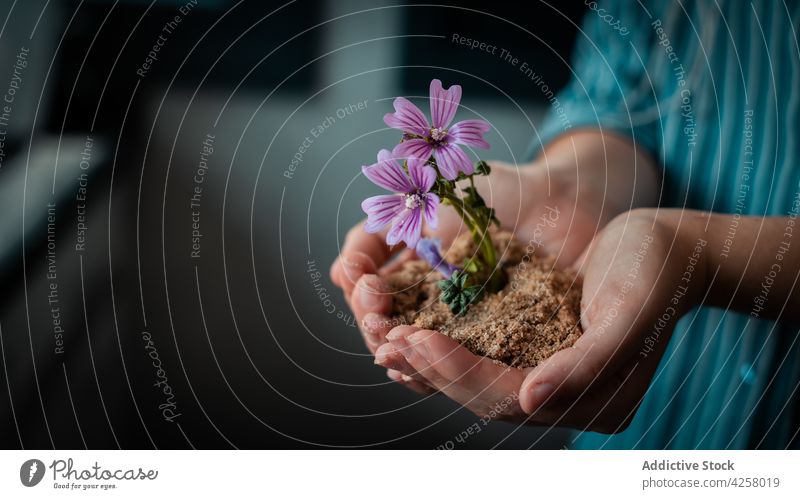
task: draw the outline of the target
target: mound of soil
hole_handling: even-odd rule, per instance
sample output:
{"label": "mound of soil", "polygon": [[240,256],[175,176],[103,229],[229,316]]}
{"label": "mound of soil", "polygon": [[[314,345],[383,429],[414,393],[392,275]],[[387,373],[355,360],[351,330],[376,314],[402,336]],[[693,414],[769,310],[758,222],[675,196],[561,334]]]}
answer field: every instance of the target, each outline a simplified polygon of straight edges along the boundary
{"label": "mound of soil", "polygon": [[[475,354],[518,368],[533,367],[560,349],[570,347],[582,333],[580,320],[581,281],[574,271],[554,268],[553,258],[543,258],[526,252],[526,248],[508,232],[497,231],[491,236],[501,258],[501,269],[508,277],[506,287],[497,293],[487,293],[461,316],[453,316],[447,305],[439,300],[440,289],[436,283],[444,277],[422,260],[406,261],[400,269],[385,278],[394,291],[394,317],[400,322],[438,331],[459,342]],[[458,265],[475,252],[475,245],[469,234],[464,234],[455,240],[444,256],[449,262]]]}

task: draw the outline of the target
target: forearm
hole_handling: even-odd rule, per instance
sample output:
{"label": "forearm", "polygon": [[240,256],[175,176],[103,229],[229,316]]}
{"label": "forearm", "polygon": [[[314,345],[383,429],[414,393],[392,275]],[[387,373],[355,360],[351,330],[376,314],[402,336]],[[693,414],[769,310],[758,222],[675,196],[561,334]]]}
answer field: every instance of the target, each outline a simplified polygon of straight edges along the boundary
{"label": "forearm", "polygon": [[630,139],[614,133],[592,129],[582,129],[564,134],[547,146],[535,162],[536,166],[545,167],[566,180],[566,184],[573,187],[578,202],[591,203],[599,215],[603,225],[619,213],[639,207],[656,206],[658,198],[659,174],[655,161],[642,147],[636,148]]}
{"label": "forearm", "polygon": [[800,222],[797,218],[797,205],[795,204],[787,217],[741,217],[737,215],[712,213],[687,210],[663,210],[664,214],[681,238],[688,242],[706,240],[702,258],[705,271],[705,281],[703,285],[703,304],[736,310],[756,318],[795,320],[800,319],[800,294],[797,290],[797,281],[800,274]]}

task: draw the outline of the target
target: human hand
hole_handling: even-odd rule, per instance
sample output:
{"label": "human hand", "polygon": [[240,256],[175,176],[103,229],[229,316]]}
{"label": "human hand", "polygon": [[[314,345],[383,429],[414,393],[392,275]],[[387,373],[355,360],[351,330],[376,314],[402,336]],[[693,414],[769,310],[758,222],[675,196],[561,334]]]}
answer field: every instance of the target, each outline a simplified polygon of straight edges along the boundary
{"label": "human hand", "polygon": [[615,218],[594,240],[584,256],[576,265],[583,277],[582,324],[585,332],[572,347],[558,352],[535,368],[522,370],[500,366],[486,358],[476,356],[442,334],[409,326],[396,327],[387,336],[389,343],[378,348],[376,358],[381,365],[394,369],[417,382],[431,385],[480,416],[490,415],[496,419],[510,419],[522,423],[566,426],[605,433],[621,432],[630,423],[664,352],[674,325],[682,314],[698,302],[705,286],[704,240],[690,240],[681,232],[674,212],[658,216],[654,210],[635,210]]}
{"label": "human hand", "polygon": [[[603,221],[602,193],[583,188],[579,193],[571,169],[554,165],[546,166],[542,163],[517,168],[508,164],[493,163],[490,177],[476,177],[476,186],[489,205],[494,207],[500,220],[520,238],[542,248],[547,253],[555,255],[559,264],[567,266],[579,256]],[[340,255],[331,268],[332,282],[343,290],[345,298],[352,309],[367,347],[373,353],[386,342],[385,335],[396,325],[389,316],[392,306],[391,291],[381,277],[397,268],[404,260],[415,257],[413,251],[387,247],[384,233],[372,234],[365,232],[362,221],[348,233]],[[461,219],[449,208],[440,209],[438,229],[434,232],[426,229],[426,236],[436,236],[447,244],[464,229]],[[427,391],[407,377],[403,378],[395,372],[389,374],[392,379],[403,381],[419,391]]]}

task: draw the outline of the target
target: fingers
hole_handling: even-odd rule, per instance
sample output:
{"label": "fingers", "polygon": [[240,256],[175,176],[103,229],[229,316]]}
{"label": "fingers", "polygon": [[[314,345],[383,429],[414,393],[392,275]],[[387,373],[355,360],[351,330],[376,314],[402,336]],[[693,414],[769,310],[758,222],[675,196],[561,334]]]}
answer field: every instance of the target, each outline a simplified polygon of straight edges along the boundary
{"label": "fingers", "polygon": [[[611,314],[608,307],[590,307],[582,313],[594,319],[584,323],[585,331],[572,347],[558,351],[527,374],[520,391],[520,405],[523,411],[539,420],[544,419],[551,424],[604,433],[616,433],[625,429],[632,419],[651,378],[657,362],[652,366],[638,362],[637,356],[631,353],[631,347],[634,343],[634,309],[639,310],[639,306],[614,308]],[[614,316],[614,320],[606,321],[601,319]]]}
{"label": "fingers", "polygon": [[408,378],[427,385],[431,386],[425,378],[407,361],[406,356],[410,347],[405,338],[406,336],[420,330],[415,326],[401,325],[391,330],[385,337],[388,343],[381,346],[375,353],[376,358],[375,363],[389,369],[398,371]]}
{"label": "fingers", "polygon": [[361,321],[362,329],[370,341],[380,345],[386,342],[385,336],[391,329],[397,325],[397,320],[389,317],[380,313],[372,312],[368,312]]}
{"label": "fingers", "polygon": [[[661,315],[674,287],[668,282],[659,278],[662,262],[666,261],[665,253],[650,234],[649,224],[642,227],[629,221],[622,229],[628,228],[633,234],[628,236],[618,227],[609,229],[596,240],[584,262],[585,270],[581,316],[584,332],[572,347],[558,352],[542,363],[530,374],[523,385],[520,404],[527,413],[547,404],[574,400],[604,384],[611,375],[620,372],[642,349],[644,337],[652,330],[655,318]],[[643,241],[647,242],[647,259],[635,257],[642,249]],[[666,338],[659,343],[658,354],[662,353],[667,342]],[[665,337],[671,330],[672,322],[664,325]],[[673,272],[665,272],[668,281],[674,277]]]}
{"label": "fingers", "polygon": [[416,381],[398,371],[389,369],[387,372],[387,376],[394,381],[421,395],[429,395],[435,393],[436,390],[425,384]]}
{"label": "fingers", "polygon": [[363,229],[363,221],[351,229],[346,237],[339,256],[334,262],[331,268],[330,275],[333,283],[344,290],[345,296],[349,297],[360,277],[365,274],[373,274],[393,255],[393,250],[386,245],[384,232],[374,233],[368,233]]}
{"label": "fingers", "polygon": [[[529,373],[522,387],[520,404],[526,412],[531,413],[545,405],[564,402],[570,402],[584,395],[591,389],[602,384],[608,376],[620,370],[633,355],[640,328],[637,317],[641,309],[631,295],[629,303],[618,305],[612,304],[582,303],[582,324],[585,331],[576,341],[572,347],[560,350],[544,361]],[[605,294],[617,296],[609,289]]]}
{"label": "fingers", "polygon": [[591,383],[597,379],[596,363],[595,359],[589,358],[586,350],[578,345],[573,347],[557,352],[534,369],[526,378],[522,385],[520,403],[525,413],[531,413],[545,406],[581,396]]}
{"label": "fingers", "polygon": [[358,280],[351,297],[350,304],[365,341],[370,351],[374,352],[376,348],[385,342],[385,336],[395,323],[389,316],[392,306],[392,289],[375,274],[365,274]]}
{"label": "fingers", "polygon": [[392,379],[404,380],[410,389],[424,389],[424,394],[436,389],[480,416],[491,414],[493,418],[511,418],[531,424],[567,426],[606,433],[615,433],[624,430],[633,417],[657,362],[650,365],[635,363],[617,373],[606,382],[573,400],[555,401],[533,410],[519,405],[517,398],[521,394],[520,401],[524,400],[526,388],[523,382],[526,372],[495,363],[489,359],[474,355],[457,343],[439,333],[410,326],[399,326],[386,335],[388,342],[376,350],[376,363],[388,368]]}
{"label": "fingers", "polygon": [[641,402],[658,362],[641,362],[634,358],[631,362],[608,378],[605,382],[596,384],[576,399],[552,399],[531,412],[524,387],[519,401],[526,413],[530,412],[533,417],[540,420],[545,417],[550,424],[569,427],[584,431],[591,431],[608,434],[618,433],[625,430],[632,420]]}
{"label": "fingers", "polygon": [[[486,358],[477,356],[458,343],[443,335],[434,331],[422,330],[406,337],[413,352],[409,360],[429,367],[431,372],[429,378],[440,388],[449,385],[456,384],[461,388],[472,393],[480,392],[492,388],[499,382],[504,380],[503,376],[506,372],[510,372],[511,368],[498,365]],[[515,390],[519,385],[507,387]]]}
{"label": "fingers", "polygon": [[[632,333],[626,328],[621,327],[614,331],[608,330],[589,329],[578,339],[572,347],[557,352],[534,369],[526,378],[522,386],[520,405],[528,414],[547,404],[572,400],[579,398],[595,386],[602,384],[609,374],[617,371],[625,360],[630,358],[628,350],[624,345],[627,339]],[[620,324],[633,324],[621,317]]]}
{"label": "fingers", "polygon": [[385,316],[391,312],[392,302],[392,289],[388,284],[375,274],[365,274],[360,277],[354,289],[351,299],[351,306],[359,322],[361,324],[368,313],[376,313]]}
{"label": "fingers", "polygon": [[364,252],[353,250],[349,250],[348,252],[344,252],[336,259],[332,265],[330,274],[332,282],[343,290],[345,297],[349,300],[358,280],[365,274],[375,274],[377,271],[377,263]]}
{"label": "fingers", "polygon": [[[387,336],[393,351],[388,347],[381,347],[381,354],[385,350],[400,371],[416,380],[422,377],[432,386],[441,391],[450,398],[480,415],[488,413],[500,401],[512,397],[513,403],[509,404],[508,410],[513,411],[517,406],[515,399],[524,378],[523,371],[494,363],[490,359],[474,355],[458,343],[435,331],[423,330],[408,326],[401,326],[391,331]],[[397,361],[397,354],[401,354],[405,362]]]}

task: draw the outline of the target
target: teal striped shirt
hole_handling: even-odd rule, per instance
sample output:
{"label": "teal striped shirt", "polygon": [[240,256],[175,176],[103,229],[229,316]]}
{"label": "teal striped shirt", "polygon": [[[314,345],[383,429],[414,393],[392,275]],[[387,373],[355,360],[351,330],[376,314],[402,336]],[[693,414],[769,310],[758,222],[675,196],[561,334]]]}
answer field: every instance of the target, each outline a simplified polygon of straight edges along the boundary
{"label": "teal striped shirt", "polygon": [[[598,0],[596,6],[605,11],[587,10],[572,61],[573,78],[566,88],[551,100],[551,110],[533,145],[535,151],[566,130],[596,126],[630,136],[638,147],[645,147],[662,167],[665,180],[660,205],[744,215],[787,215],[798,192],[800,173],[800,54],[797,35],[800,15],[798,2],[699,1],[695,2]],[[573,442],[576,448],[661,449],[800,448],[800,344],[797,324],[771,322],[727,310],[699,307],[681,319],[635,419],[626,431],[614,436],[583,432]],[[734,237],[738,224],[732,223],[728,233]]]}

